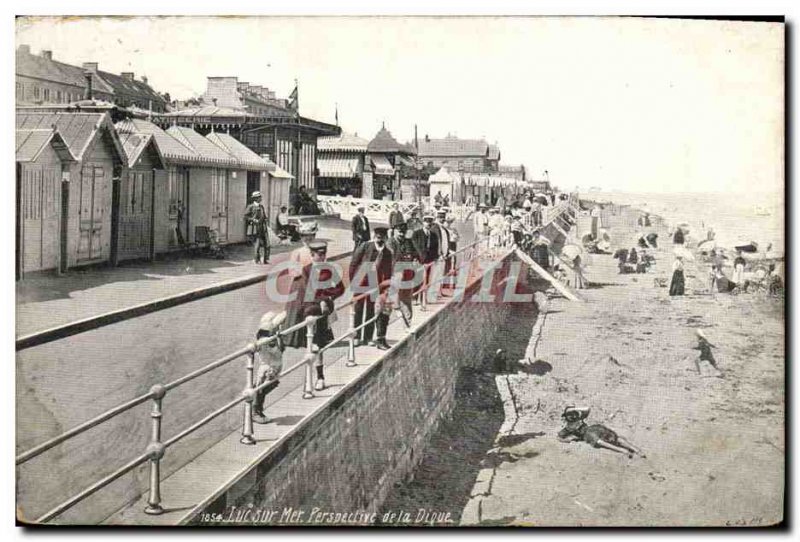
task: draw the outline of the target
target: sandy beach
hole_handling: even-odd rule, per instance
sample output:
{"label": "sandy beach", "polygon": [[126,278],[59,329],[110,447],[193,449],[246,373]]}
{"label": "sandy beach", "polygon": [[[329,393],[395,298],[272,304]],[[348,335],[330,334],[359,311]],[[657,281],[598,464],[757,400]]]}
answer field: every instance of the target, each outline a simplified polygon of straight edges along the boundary
{"label": "sandy beach", "polygon": [[[552,365],[552,371],[540,376],[522,373],[507,376],[515,420],[511,435],[498,435],[499,446],[482,461],[489,466],[493,455],[505,458],[492,467],[490,490],[474,494],[460,521],[466,524],[513,524],[541,526],[657,526],[746,526],[775,524],[783,518],[784,438],[784,301],[753,294],[712,296],[705,293],[707,264],[687,264],[687,296],[670,298],[667,288],[654,286],[653,276],[669,276],[672,262],[671,242],[665,247],[655,252],[656,264],[649,274],[620,275],[611,255],[592,255],[587,275],[593,287],[579,292],[586,302],[571,302],[559,297],[551,298],[540,315],[543,320],[534,356]],[[568,404],[592,408],[587,423],[603,423],[642,448],[647,458],[632,458],[580,442],[564,443],[555,436],[563,425],[561,414]],[[632,246],[638,234],[630,228],[632,208],[607,222],[615,248]],[[721,375],[705,369],[697,374],[696,329],[702,329],[713,345]]]}

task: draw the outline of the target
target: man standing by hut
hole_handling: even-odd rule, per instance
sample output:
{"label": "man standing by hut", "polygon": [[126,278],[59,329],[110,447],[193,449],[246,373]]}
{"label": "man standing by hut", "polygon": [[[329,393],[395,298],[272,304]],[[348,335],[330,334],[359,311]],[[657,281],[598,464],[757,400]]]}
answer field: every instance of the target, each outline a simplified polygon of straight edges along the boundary
{"label": "man standing by hut", "polygon": [[270,251],[270,247],[268,237],[268,217],[265,209],[261,202],[261,193],[258,191],[251,193],[252,201],[247,207],[245,213],[245,218],[247,225],[247,234],[253,245],[255,263],[261,263],[265,264],[269,263]]}
{"label": "man standing by hut", "polygon": [[363,204],[357,207],[357,213],[352,220],[352,230],[354,245],[354,250],[358,248],[360,245],[369,241],[371,235],[369,222],[365,214],[365,208]]}
{"label": "man standing by hut", "polygon": [[[353,254],[349,269],[349,277],[354,296],[361,295],[365,289],[376,286],[376,284],[370,284],[369,275],[376,276],[378,285],[391,278],[392,268],[392,253],[386,245],[387,228],[377,227],[374,232],[374,240],[363,243],[357,247]],[[385,316],[386,322],[379,323],[377,341],[372,341],[375,323],[369,323],[356,333],[356,346],[367,344],[383,350],[388,349],[385,339],[386,325],[389,317],[381,314],[379,320]],[[353,305],[354,315],[354,327],[358,327],[375,317],[375,301],[380,293],[369,293],[360,299]]]}

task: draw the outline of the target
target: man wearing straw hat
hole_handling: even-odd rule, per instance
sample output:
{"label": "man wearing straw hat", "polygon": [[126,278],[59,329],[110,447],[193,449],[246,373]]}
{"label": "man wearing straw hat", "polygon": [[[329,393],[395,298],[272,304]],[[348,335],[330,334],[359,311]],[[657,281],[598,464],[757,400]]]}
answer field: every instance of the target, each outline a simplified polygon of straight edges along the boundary
{"label": "man wearing straw hat", "polygon": [[475,237],[480,237],[488,235],[489,231],[488,227],[489,223],[489,218],[486,213],[486,205],[482,204],[478,204],[478,209],[475,213],[473,219],[473,226]]}
{"label": "man wearing straw hat", "polygon": [[253,244],[255,263],[269,263],[270,251],[270,247],[268,239],[268,217],[265,209],[261,202],[261,194],[258,190],[251,193],[252,202],[247,207],[245,213],[245,220],[247,224],[247,235]]}

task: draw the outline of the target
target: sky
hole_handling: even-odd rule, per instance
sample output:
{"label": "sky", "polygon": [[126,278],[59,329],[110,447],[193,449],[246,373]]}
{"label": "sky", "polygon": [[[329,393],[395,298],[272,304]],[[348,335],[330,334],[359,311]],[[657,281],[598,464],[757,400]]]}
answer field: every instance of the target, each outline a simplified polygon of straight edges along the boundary
{"label": "sky", "polygon": [[784,25],[772,23],[625,18],[493,17],[157,17],[125,18],[17,19],[16,44],[29,44],[35,53],[48,48],[56,60],[77,64],[96,60],[102,70],[146,75],[154,88],[181,100],[203,93],[207,76],[235,75],[242,81],[267,86],[286,98],[298,79],[301,115],[332,123],[337,103],[341,128],[370,140],[384,123],[400,142],[412,141],[416,124],[420,137],[440,138],[450,134],[465,138],[483,138],[500,146],[502,164],[525,165],[531,178],[540,178],[546,169],[552,182],[563,189],[598,187],[607,190],[646,192],[718,192],[783,191],[784,77]]}

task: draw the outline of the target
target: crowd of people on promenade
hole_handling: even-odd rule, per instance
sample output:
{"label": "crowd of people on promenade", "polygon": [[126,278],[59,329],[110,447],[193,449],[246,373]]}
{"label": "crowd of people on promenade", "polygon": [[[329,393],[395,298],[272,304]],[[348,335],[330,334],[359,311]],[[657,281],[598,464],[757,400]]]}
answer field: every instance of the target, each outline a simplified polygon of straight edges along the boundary
{"label": "crowd of people on promenade", "polygon": [[[450,209],[435,199],[429,209],[415,208],[406,216],[398,203],[394,204],[388,218],[388,227],[374,227],[366,215],[364,206],[359,206],[350,223],[354,250],[345,277],[337,275],[337,267],[323,265],[327,258],[327,242],[316,238],[317,225],[302,222],[293,232],[302,245],[291,252],[288,260],[296,265],[278,276],[277,289],[288,294],[283,310],[264,314],[256,334],[257,341],[276,336],[274,340],[259,348],[255,386],[274,381],[258,393],[253,404],[253,420],[257,423],[269,423],[263,409],[267,391],[275,388],[281,369],[280,357],[286,348],[296,348],[319,353],[334,341],[331,324],[338,318],[334,303],[350,289],[353,296],[353,347],[371,346],[383,351],[390,348],[386,338],[391,315],[396,311],[406,326],[410,326],[415,305],[424,312],[427,298],[432,288],[441,296],[453,296],[453,277],[457,274],[456,260],[461,234],[454,224],[456,218]],[[555,197],[546,203],[533,200],[530,193],[516,201],[486,210],[485,204],[477,204],[468,220],[472,221],[476,238],[489,237],[488,249],[515,244],[530,253],[537,264],[548,270],[552,268],[548,240],[541,234],[542,206],[551,205]],[[259,193],[254,193],[245,215],[254,238],[254,258],[267,263],[269,256],[269,244],[264,232],[267,221]],[[316,355],[314,362],[315,379],[314,388],[319,391],[326,388],[322,355]],[[305,322],[310,318],[317,320],[311,328],[303,326],[281,337],[281,332]],[[279,219],[278,227],[286,224]]]}

